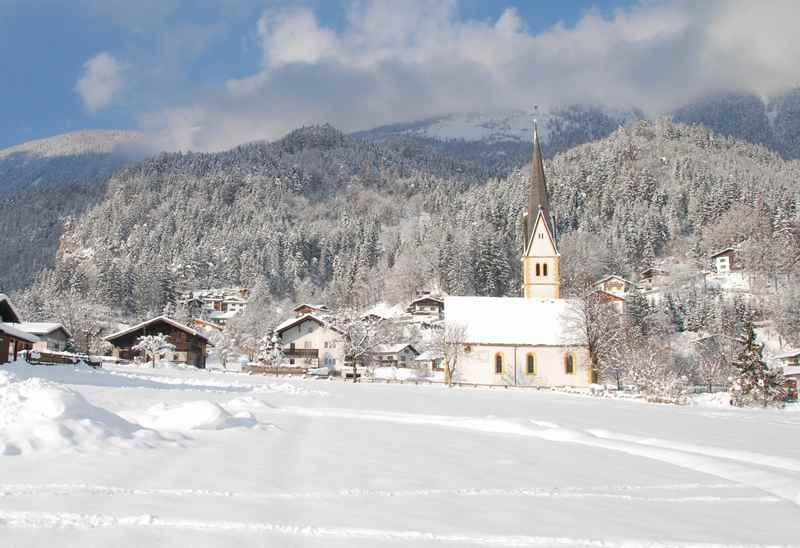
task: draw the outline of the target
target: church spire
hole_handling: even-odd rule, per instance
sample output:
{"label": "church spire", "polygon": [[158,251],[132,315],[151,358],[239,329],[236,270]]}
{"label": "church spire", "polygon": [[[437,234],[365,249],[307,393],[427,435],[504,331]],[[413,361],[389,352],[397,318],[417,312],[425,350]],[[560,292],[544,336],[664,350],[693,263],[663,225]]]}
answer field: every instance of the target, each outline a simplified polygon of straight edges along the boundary
{"label": "church spire", "polygon": [[547,193],[542,154],[540,144],[536,120],[534,117],[533,124],[533,151],[531,169],[531,174],[528,203],[527,242],[529,242],[533,234],[534,226],[540,210],[541,210],[548,228],[552,237],[555,236],[551,222],[548,197]]}

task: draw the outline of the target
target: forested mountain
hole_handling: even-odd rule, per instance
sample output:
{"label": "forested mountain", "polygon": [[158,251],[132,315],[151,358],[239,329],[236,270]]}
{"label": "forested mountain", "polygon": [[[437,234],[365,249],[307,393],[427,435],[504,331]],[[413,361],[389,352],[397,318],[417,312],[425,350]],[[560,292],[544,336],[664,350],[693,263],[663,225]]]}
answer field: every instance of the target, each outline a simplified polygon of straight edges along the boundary
{"label": "forested mountain", "polygon": [[[41,278],[35,291],[20,297],[34,310],[37,296],[69,291],[133,317],[156,313],[183,288],[241,284],[259,288],[279,299],[323,299],[332,304],[366,305],[380,300],[401,301],[417,289],[437,286],[453,294],[514,295],[519,289],[520,217],[527,190],[527,171],[516,171],[507,177],[486,180],[485,167],[459,162],[425,148],[403,148],[389,142],[379,145],[342,135],[328,126],[300,130],[273,144],[254,143],[216,154],[164,154],[127,169],[112,177],[104,201],[66,229],[56,267]],[[785,249],[798,218],[800,163],[785,161],[768,149],[717,136],[704,129],[663,121],[634,123],[604,139],[558,155],[546,165],[562,256],[562,275],[567,292],[583,280],[613,272],[630,276],[665,254],[688,257],[700,264],[711,250],[740,243],[745,264],[771,274],[790,267]]]}
{"label": "forested mountain", "polygon": [[725,93],[708,96],[684,106],[674,112],[673,117],[676,122],[691,124],[701,124],[717,133],[753,143],[765,145],[772,148],[788,159],[800,159],[800,88],[794,88],[765,101],[755,95],[746,93]]}
{"label": "forested mountain", "polygon": [[[502,176],[528,162],[531,154],[531,133],[532,113],[518,110],[501,112],[453,114],[414,122],[382,126],[371,130],[355,133],[354,136],[374,142],[418,142],[459,158],[478,161]],[[640,110],[611,110],[593,106],[574,105],[537,113],[544,156],[549,157],[578,145],[606,137],[618,128],[636,120],[645,118]]]}
{"label": "forested mountain", "polygon": [[146,155],[143,143],[143,134],[132,131],[110,130],[85,130],[29,142],[0,150],[0,195],[34,187],[56,186],[102,182],[122,166],[141,159]]}

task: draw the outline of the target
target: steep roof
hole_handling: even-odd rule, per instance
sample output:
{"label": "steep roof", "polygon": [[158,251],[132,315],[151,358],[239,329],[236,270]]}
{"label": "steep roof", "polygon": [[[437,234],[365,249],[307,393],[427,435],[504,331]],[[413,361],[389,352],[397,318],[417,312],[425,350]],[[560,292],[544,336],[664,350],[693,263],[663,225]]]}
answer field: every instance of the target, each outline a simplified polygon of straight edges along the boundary
{"label": "steep roof", "polygon": [[499,298],[489,297],[446,297],[445,302],[445,323],[450,324],[463,325],[466,330],[464,342],[472,344],[497,344],[527,346],[552,346],[581,345],[578,330],[569,329],[572,301],[565,299]]}
{"label": "steep roof", "polygon": [[710,255],[710,258],[715,258],[724,254],[732,252],[735,253],[736,250],[732,247],[728,247],[712,255]]}
{"label": "steep roof", "polygon": [[298,317],[288,319],[275,327],[274,331],[279,335],[294,326],[307,321],[313,321],[324,327],[327,327],[341,333],[342,330],[313,314],[309,313]]}
{"label": "steep roof", "polygon": [[386,344],[376,345],[373,349],[373,353],[392,354],[399,353],[407,348],[411,348],[416,354],[420,354],[411,344],[405,343],[398,343],[396,344]]}
{"label": "steep roof", "polygon": [[15,326],[28,333],[36,335],[46,335],[54,332],[60,329],[63,330],[67,337],[71,337],[72,336],[68,330],[60,323],[54,322],[21,322]]}
{"label": "steep roof", "polygon": [[17,323],[20,321],[20,317],[17,311],[14,307],[10,299],[7,295],[0,293],[0,321],[7,321]]}
{"label": "steep roof", "polygon": [[527,229],[526,242],[530,242],[533,236],[537,217],[539,210],[541,209],[548,230],[555,244],[555,233],[551,221],[548,195],[546,185],[546,180],[543,165],[543,157],[541,149],[536,121],[534,118],[533,129],[533,151],[531,167],[526,227]]}
{"label": "steep roof", "polygon": [[104,337],[104,340],[109,341],[136,331],[146,326],[162,321],[174,327],[191,335],[202,339],[207,342],[209,340],[207,336],[177,321],[162,315],[140,323],[133,326]]}
{"label": "steep roof", "polygon": [[37,336],[23,331],[14,325],[7,323],[0,323],[0,333],[4,333],[15,338],[23,340],[29,342],[34,343],[40,340]]}
{"label": "steep roof", "polygon": [[778,359],[788,359],[793,358],[800,357],[800,348],[795,348],[797,349],[792,349],[784,352],[780,354],[773,356],[773,358]]}

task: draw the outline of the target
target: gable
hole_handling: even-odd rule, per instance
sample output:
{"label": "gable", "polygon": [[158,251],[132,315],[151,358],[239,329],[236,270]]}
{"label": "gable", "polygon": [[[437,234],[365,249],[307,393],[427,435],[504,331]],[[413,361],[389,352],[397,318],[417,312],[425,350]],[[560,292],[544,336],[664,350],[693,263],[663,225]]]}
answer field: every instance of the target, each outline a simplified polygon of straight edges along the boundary
{"label": "gable", "polygon": [[551,232],[542,210],[540,209],[536,218],[525,255],[531,257],[557,256],[558,252],[554,236]]}

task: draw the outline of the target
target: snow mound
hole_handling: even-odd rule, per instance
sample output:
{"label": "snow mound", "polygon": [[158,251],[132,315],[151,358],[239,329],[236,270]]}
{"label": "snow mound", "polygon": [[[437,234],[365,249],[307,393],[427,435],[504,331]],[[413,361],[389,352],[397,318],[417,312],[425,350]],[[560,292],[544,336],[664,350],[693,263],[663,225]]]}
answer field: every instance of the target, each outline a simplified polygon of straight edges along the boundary
{"label": "snow mound", "polygon": [[0,372],[0,455],[12,455],[69,450],[86,451],[110,447],[115,448],[153,447],[163,439],[155,432],[146,430],[105,409],[90,404],[79,394],[61,385],[39,378],[19,380],[10,372]]}
{"label": "snow mound", "polygon": [[156,430],[173,431],[202,430],[218,430],[237,427],[251,427],[257,424],[252,415],[246,411],[241,411],[233,415],[221,406],[208,400],[194,401],[171,405],[164,403],[156,404],[140,415],[135,418],[140,425]]}
{"label": "snow mound", "polygon": [[386,380],[416,380],[420,378],[419,371],[414,369],[394,367],[376,367],[373,372],[373,377],[377,379]]}
{"label": "snow mound", "polygon": [[271,383],[273,384],[260,385],[253,387],[252,391],[255,393],[279,393],[292,395],[317,396],[326,396],[330,394],[328,392],[308,389],[304,387],[288,383]]}

